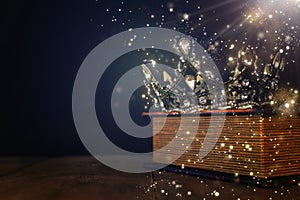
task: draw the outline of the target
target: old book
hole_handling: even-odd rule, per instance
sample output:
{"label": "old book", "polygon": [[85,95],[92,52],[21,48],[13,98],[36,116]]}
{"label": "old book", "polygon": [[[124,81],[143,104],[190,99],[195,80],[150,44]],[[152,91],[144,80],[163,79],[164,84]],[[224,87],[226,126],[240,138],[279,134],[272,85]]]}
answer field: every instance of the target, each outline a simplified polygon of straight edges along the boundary
{"label": "old book", "polygon": [[[263,179],[275,177],[295,176],[300,175],[300,116],[290,116],[286,117],[278,116],[262,116],[257,114],[227,115],[225,118],[224,125],[220,135],[216,139],[216,143],[210,152],[203,158],[199,158],[199,150],[201,149],[205,137],[216,137],[213,132],[207,134],[208,126],[218,126],[218,123],[210,123],[211,119],[210,115],[199,116],[193,115],[187,115],[183,116],[175,113],[166,117],[161,113],[152,113],[153,121],[153,132],[158,133],[153,136],[154,161],[158,163],[165,163],[171,155],[180,154],[180,157],[172,164],[182,169],[187,168],[200,169],[231,174],[238,176],[246,176]],[[191,137],[187,132],[192,129],[195,129],[197,125],[197,132],[190,146],[182,147],[181,145],[175,146],[167,151],[160,152],[156,151],[164,147],[173,140],[176,134],[181,136],[183,141]],[[182,154],[182,148],[186,149]]]}

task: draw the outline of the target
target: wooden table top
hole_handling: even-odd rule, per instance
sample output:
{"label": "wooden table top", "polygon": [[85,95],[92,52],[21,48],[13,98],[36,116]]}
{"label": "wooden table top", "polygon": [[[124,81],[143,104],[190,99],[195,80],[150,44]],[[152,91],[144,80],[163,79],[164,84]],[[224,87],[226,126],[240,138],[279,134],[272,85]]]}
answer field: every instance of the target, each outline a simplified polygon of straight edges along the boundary
{"label": "wooden table top", "polygon": [[93,158],[89,156],[76,156],[74,157],[56,157],[52,158],[36,157],[0,157],[0,199],[6,200],[15,199],[27,200],[36,199],[70,199],[74,200],[79,199],[95,199],[99,200],[130,199],[151,199],[155,200],[168,199],[195,199],[199,200],[206,199],[271,199],[273,200],[278,199],[299,199],[300,193],[300,186],[296,185],[273,188],[262,188],[227,182],[161,171],[157,171],[152,173],[138,174],[130,174],[116,171],[103,165]]}

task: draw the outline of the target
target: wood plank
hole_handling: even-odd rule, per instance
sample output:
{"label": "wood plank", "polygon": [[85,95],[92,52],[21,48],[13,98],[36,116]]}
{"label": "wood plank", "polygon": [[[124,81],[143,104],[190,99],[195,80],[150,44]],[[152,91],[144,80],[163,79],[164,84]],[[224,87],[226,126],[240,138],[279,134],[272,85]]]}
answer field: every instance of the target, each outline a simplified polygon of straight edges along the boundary
{"label": "wood plank", "polygon": [[[66,200],[71,199],[93,199],[101,200],[112,199],[151,199],[155,200],[174,199],[193,199],[197,200],[222,199],[270,199],[274,200],[279,199],[299,199],[300,193],[300,185],[289,186],[285,186],[274,188],[261,188],[234,183],[191,176],[161,171],[157,171],[153,173],[137,174],[131,174],[119,172],[106,167],[90,156],[78,157],[66,157],[46,159],[33,165],[24,168],[10,173],[0,177],[0,199],[10,200],[17,199],[27,200],[36,199],[62,199]],[[37,159],[34,158],[27,158],[29,161]],[[11,159],[17,161],[18,158]]]}
{"label": "wood plank", "polygon": [[11,199],[20,199],[24,200],[31,199],[70,199],[74,200],[79,199],[149,199],[153,199],[153,193],[147,192],[145,188],[152,184],[152,173],[140,174],[132,174],[119,172],[103,165],[98,161],[91,157],[63,157],[61,158],[53,158],[36,164],[30,167],[20,170],[8,175],[0,177],[0,199],[10,200]]}
{"label": "wood plank", "polygon": [[35,164],[45,160],[45,158],[39,157],[15,157],[9,156],[11,157],[6,156],[2,156],[1,158],[0,156],[0,177],[11,173],[14,173],[25,168],[30,167]]}

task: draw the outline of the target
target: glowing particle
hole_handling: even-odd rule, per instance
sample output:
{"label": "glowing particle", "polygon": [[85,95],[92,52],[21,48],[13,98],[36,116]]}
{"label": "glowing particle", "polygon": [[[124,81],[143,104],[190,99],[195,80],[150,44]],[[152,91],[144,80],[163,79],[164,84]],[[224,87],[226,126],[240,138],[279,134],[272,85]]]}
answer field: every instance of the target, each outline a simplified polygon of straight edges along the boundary
{"label": "glowing particle", "polygon": [[215,191],[214,190],[214,194],[216,197],[220,195],[219,192]]}
{"label": "glowing particle", "polygon": [[264,32],[259,32],[257,36],[259,39],[263,39],[265,36]]}
{"label": "glowing particle", "polygon": [[165,190],[161,190],[161,193],[165,193]]}
{"label": "glowing particle", "polygon": [[153,19],[154,17],[155,19],[155,15],[152,14],[150,17]]}
{"label": "glowing particle", "polygon": [[233,57],[229,57],[228,60],[229,61],[231,62],[235,59]]}
{"label": "glowing particle", "polygon": [[156,61],[155,60],[151,60],[151,63],[154,67],[156,65]]}
{"label": "glowing particle", "polygon": [[291,107],[290,106],[290,104],[289,103],[285,103],[284,107],[285,106],[287,108]]}
{"label": "glowing particle", "polygon": [[291,104],[295,104],[295,100],[291,100]]}
{"label": "glowing particle", "polygon": [[230,49],[234,49],[235,45],[233,44],[231,44],[229,48]]}
{"label": "glowing particle", "polygon": [[183,14],[183,19],[185,20],[189,20],[189,15],[186,13]]}
{"label": "glowing particle", "polygon": [[245,79],[242,81],[242,85],[245,87],[248,87],[250,83],[249,79]]}
{"label": "glowing particle", "polygon": [[232,150],[234,147],[231,145],[228,147]]}
{"label": "glowing particle", "polygon": [[182,197],[182,194],[178,193],[177,192],[176,197]]}
{"label": "glowing particle", "polygon": [[189,196],[192,194],[191,191],[188,191],[187,194]]}
{"label": "glowing particle", "polygon": [[172,8],[173,7],[169,8],[169,12],[173,12],[175,10]]}
{"label": "glowing particle", "polygon": [[250,172],[250,176],[253,176],[255,174],[252,172]]}
{"label": "glowing particle", "polygon": [[222,142],[220,146],[222,147],[225,147],[225,144],[223,143]]}
{"label": "glowing particle", "polygon": [[270,14],[268,17],[271,19],[273,18],[273,15]]}

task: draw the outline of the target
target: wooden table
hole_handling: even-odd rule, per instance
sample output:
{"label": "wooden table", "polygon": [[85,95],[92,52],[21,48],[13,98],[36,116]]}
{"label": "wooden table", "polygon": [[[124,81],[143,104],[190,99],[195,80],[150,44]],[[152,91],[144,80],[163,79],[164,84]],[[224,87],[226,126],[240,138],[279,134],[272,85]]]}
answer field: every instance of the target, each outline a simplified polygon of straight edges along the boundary
{"label": "wooden table", "polygon": [[38,157],[0,157],[0,200],[6,200],[17,199],[26,200],[37,199],[41,200],[46,199],[70,199],[74,200],[79,199],[115,200],[116,199],[151,199],[155,200],[166,199],[198,199],[196,200],[209,199],[270,199],[274,200],[279,199],[300,199],[300,188],[297,184],[289,186],[285,186],[274,188],[262,188],[233,183],[174,173],[161,171],[157,171],[152,173],[138,174],[131,174],[119,172],[104,166],[92,157],[88,156],[79,156],[75,157],[56,157],[52,158]]}

